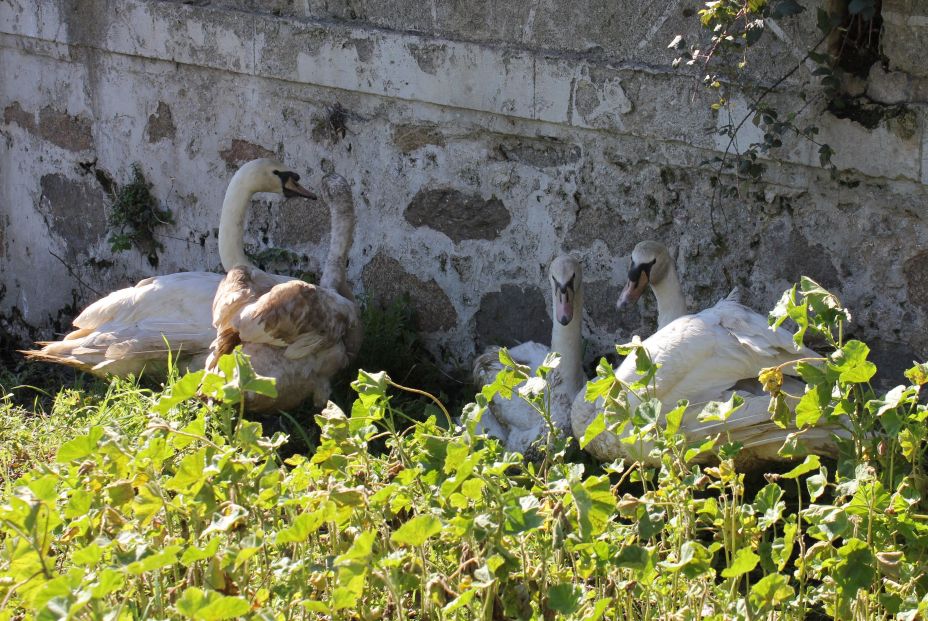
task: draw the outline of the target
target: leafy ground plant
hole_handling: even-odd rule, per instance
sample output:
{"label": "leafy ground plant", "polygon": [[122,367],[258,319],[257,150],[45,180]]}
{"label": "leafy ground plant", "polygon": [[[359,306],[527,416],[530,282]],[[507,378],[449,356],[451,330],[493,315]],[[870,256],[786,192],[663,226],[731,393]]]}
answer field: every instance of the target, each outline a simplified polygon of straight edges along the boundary
{"label": "leafy ground plant", "polygon": [[[833,351],[804,372],[810,408],[848,416],[854,440],[836,465],[811,457],[753,487],[734,466],[733,449],[691,447],[670,424],[630,423],[659,441],[666,455],[658,468],[618,463],[598,467],[569,460],[568,440],[552,429],[539,463],[528,462],[475,431],[488,401],[496,392],[534,402],[544,416],[547,365],[528,389],[519,389],[527,370],[511,365],[449,424],[439,406],[422,420],[409,420],[396,405],[396,385],[387,373],[358,372],[350,409],[331,404],[316,416],[322,437],[314,454],[278,458],[286,436],[265,437],[259,424],[240,417],[242,391],[273,392],[273,383],[255,375],[240,352],[222,360],[216,372],[199,372],[172,380],[164,391],[121,392],[96,404],[98,414],[22,461],[3,489],[0,510],[0,619],[516,619],[918,619],[928,614],[924,501],[925,407],[918,399],[928,368],[918,364],[908,372],[908,384],[876,397],[866,384],[873,372],[864,345],[841,338],[847,314],[834,297],[806,279],[784,297],[773,317],[789,316],[806,332],[831,333]],[[717,464],[704,468],[691,462],[693,448],[718,452]],[[607,386],[605,374],[598,386],[621,400],[622,387]],[[804,410],[802,426],[816,424],[812,410]],[[136,412],[133,418],[105,415],[111,410]]]}

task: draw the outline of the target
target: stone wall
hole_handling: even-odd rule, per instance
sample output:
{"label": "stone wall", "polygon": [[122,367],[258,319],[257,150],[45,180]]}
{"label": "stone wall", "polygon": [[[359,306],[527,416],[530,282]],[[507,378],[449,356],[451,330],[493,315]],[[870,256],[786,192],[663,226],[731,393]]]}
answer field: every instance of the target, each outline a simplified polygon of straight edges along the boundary
{"label": "stone wall", "polygon": [[[0,0],[0,312],[7,328],[23,338],[47,337],[64,330],[76,311],[106,291],[150,275],[188,269],[220,269],[215,241],[218,211],[229,176],[242,161],[272,153],[302,172],[310,187],[318,183],[323,158],[353,183],[359,221],[348,277],[371,300],[386,300],[408,291],[426,340],[449,366],[468,362],[477,346],[545,338],[550,329],[546,265],[562,249],[581,256],[586,270],[585,336],[590,359],[632,335],[654,329],[654,303],[621,315],[613,309],[633,245],[643,237],[662,240],[674,249],[691,308],[701,309],[740,284],[752,307],[765,312],[802,273],[835,290],[855,313],[852,333],[869,341],[880,363],[901,367],[928,354],[928,74],[920,52],[928,35],[928,10],[917,0],[883,0],[883,51],[888,61],[857,87],[878,104],[905,104],[868,122],[832,116],[817,99],[803,109],[821,125],[821,139],[836,148],[837,179],[818,167],[816,148],[790,141],[772,155],[762,182],[741,185],[739,196],[712,207],[710,171],[702,164],[725,146],[699,77],[671,68],[667,44],[676,34],[694,29],[697,1],[604,0],[499,2],[495,0],[201,0],[196,2],[123,0]],[[253,251],[285,249],[294,269],[318,272],[327,248],[328,215],[320,204],[262,199],[255,202],[247,241]],[[112,253],[107,242],[111,184],[129,180],[131,162],[139,162],[159,200],[173,211],[175,223],[158,230],[164,249],[157,269],[140,252]],[[754,63],[758,82],[770,81],[798,60],[816,36],[812,19],[801,19],[773,36]],[[778,103],[800,106],[792,88],[813,79],[804,66],[776,94]],[[748,122],[738,140],[751,142],[758,131]]]}

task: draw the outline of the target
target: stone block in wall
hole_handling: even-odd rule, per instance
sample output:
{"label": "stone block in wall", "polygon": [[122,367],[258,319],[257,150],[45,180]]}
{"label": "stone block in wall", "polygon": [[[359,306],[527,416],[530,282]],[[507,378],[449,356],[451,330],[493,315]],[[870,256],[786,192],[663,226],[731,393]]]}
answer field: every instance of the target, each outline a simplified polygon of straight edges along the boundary
{"label": "stone block in wall", "polygon": [[928,77],[928,64],[925,60],[925,51],[928,46],[928,3],[923,0],[883,0],[882,8],[883,30],[881,36],[882,52],[888,57],[890,69],[902,71],[921,77]]}

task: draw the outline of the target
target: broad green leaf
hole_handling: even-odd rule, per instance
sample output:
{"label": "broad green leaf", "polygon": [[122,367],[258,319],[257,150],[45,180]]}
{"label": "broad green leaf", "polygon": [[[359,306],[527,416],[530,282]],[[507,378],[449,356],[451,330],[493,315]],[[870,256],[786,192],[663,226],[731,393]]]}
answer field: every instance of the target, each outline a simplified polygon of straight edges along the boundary
{"label": "broad green leaf", "polygon": [[743,406],[744,400],[741,396],[733,392],[729,400],[724,402],[709,402],[702,410],[697,417],[699,421],[706,422],[717,421],[724,422],[735,412]]}
{"label": "broad green leaf", "polygon": [[712,555],[710,551],[700,543],[695,541],[686,541],[682,546],[680,551],[679,558],[675,561],[664,561],[658,564],[672,573],[679,571],[688,578],[695,578],[704,574],[710,571]]}
{"label": "broad green leaf", "polygon": [[580,534],[583,541],[589,541],[604,531],[616,508],[615,497],[612,492],[608,476],[592,476],[581,482],[573,480],[569,486],[577,509]]}
{"label": "broad green leaf", "polygon": [[211,558],[216,555],[221,542],[218,537],[213,537],[203,549],[193,546],[186,549],[181,557],[180,561],[185,567],[189,567],[194,563],[198,561]]}
{"label": "broad green leaf", "polygon": [[760,557],[749,547],[742,547],[735,552],[731,565],[721,572],[722,577],[727,578],[735,578],[743,575],[753,570],[758,564]]}
{"label": "broad green leaf", "polygon": [[758,611],[766,611],[776,607],[791,598],[794,594],[794,590],[786,576],[777,573],[768,575],[753,585],[750,592],[749,599],[753,607]]}
{"label": "broad green leaf", "polygon": [[606,430],[605,413],[603,412],[598,412],[584,432],[583,436],[580,440],[580,447],[584,448],[601,433]]}
{"label": "broad green leaf", "polygon": [[206,449],[204,448],[185,456],[181,461],[174,475],[164,483],[164,488],[184,495],[193,496],[199,491],[206,481],[206,476],[204,472],[206,464]]}
{"label": "broad green leaf", "polygon": [[840,382],[857,383],[864,383],[869,381],[876,372],[876,365],[866,359],[871,349],[862,342],[855,340],[850,340],[840,349],[831,354],[829,367],[839,373]]}
{"label": "broad green leaf", "polygon": [[157,570],[177,562],[178,553],[184,548],[178,545],[172,545],[156,553],[137,561],[131,563],[126,567],[126,571],[132,575],[139,575],[146,572]]}
{"label": "broad green leaf", "polygon": [[186,589],[176,604],[177,610],[186,617],[202,621],[218,621],[235,618],[246,614],[251,610],[251,606],[244,598],[232,596],[224,596],[214,591],[204,591],[196,587]]}
{"label": "broad green leaf", "polygon": [[846,597],[855,597],[859,589],[869,588],[876,576],[875,560],[872,552],[865,541],[851,537],[845,545],[838,549],[838,554],[844,560],[836,568],[832,575]]}
{"label": "broad green leaf", "polygon": [[302,513],[292,520],[292,524],[278,532],[275,539],[275,544],[281,544],[306,541],[312,533],[316,531],[324,524],[327,519],[332,519],[335,506],[328,502],[326,505],[314,511],[307,513]]}
{"label": "broad green leaf", "polygon": [[56,457],[56,462],[61,463],[65,463],[84,459],[96,452],[100,439],[103,437],[104,431],[102,427],[96,426],[91,428],[86,435],[79,436],[62,444],[58,450]]}
{"label": "broad green leaf", "polygon": [[802,397],[796,407],[796,426],[801,429],[807,426],[814,426],[825,413],[824,410],[831,400],[831,386],[824,384],[820,384],[813,389],[806,392]]}
{"label": "broad green leaf", "polygon": [[400,545],[417,546],[424,544],[427,539],[442,531],[442,525],[440,520],[434,516],[425,514],[414,517],[405,523],[391,535],[391,541]]}
{"label": "broad green leaf", "polygon": [[650,551],[646,548],[635,545],[625,545],[612,561],[619,567],[623,567],[631,569],[640,574],[650,569],[653,565],[653,557]]}
{"label": "broad green leaf", "polygon": [[774,525],[779,521],[786,506],[781,500],[784,491],[775,483],[770,483],[760,490],[755,497],[753,506],[758,516],[758,525],[762,530]]}
{"label": "broad green leaf", "polygon": [[548,606],[555,611],[565,615],[570,615],[579,609],[583,592],[581,588],[570,583],[559,583],[549,588],[548,593]]}
{"label": "broad green leaf", "polygon": [[781,478],[790,479],[795,479],[820,467],[820,459],[818,455],[808,455],[803,462],[789,471],[781,476]]}
{"label": "broad green leaf", "polygon": [[463,592],[443,607],[442,612],[447,615],[469,604],[477,593],[477,589],[473,588]]}

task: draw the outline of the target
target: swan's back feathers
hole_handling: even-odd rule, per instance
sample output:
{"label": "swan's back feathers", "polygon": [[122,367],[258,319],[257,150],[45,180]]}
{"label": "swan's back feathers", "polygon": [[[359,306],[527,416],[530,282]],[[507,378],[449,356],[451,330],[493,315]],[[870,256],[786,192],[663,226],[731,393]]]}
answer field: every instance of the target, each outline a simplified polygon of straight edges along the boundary
{"label": "swan's back feathers", "polygon": [[205,309],[209,308],[223,275],[208,272],[186,272],[147,278],[131,287],[115,291],[87,307],[74,321],[76,329],[59,341],[43,343],[40,350],[22,352],[29,358],[68,365],[98,375],[140,373],[144,368],[164,367],[169,350],[184,357],[191,357],[190,366],[201,365],[215,333]]}
{"label": "swan's back feathers", "polygon": [[[789,332],[782,328],[771,330],[762,316],[746,307],[727,298],[697,314],[678,318],[643,342],[653,361],[662,365],[657,374],[658,398],[669,404],[684,398],[692,402],[716,400],[738,380],[756,378],[759,371],[766,367],[781,365],[802,357],[815,356],[811,349],[796,347]],[[615,376],[629,384],[637,378],[634,359],[630,357],[619,366]]]}

